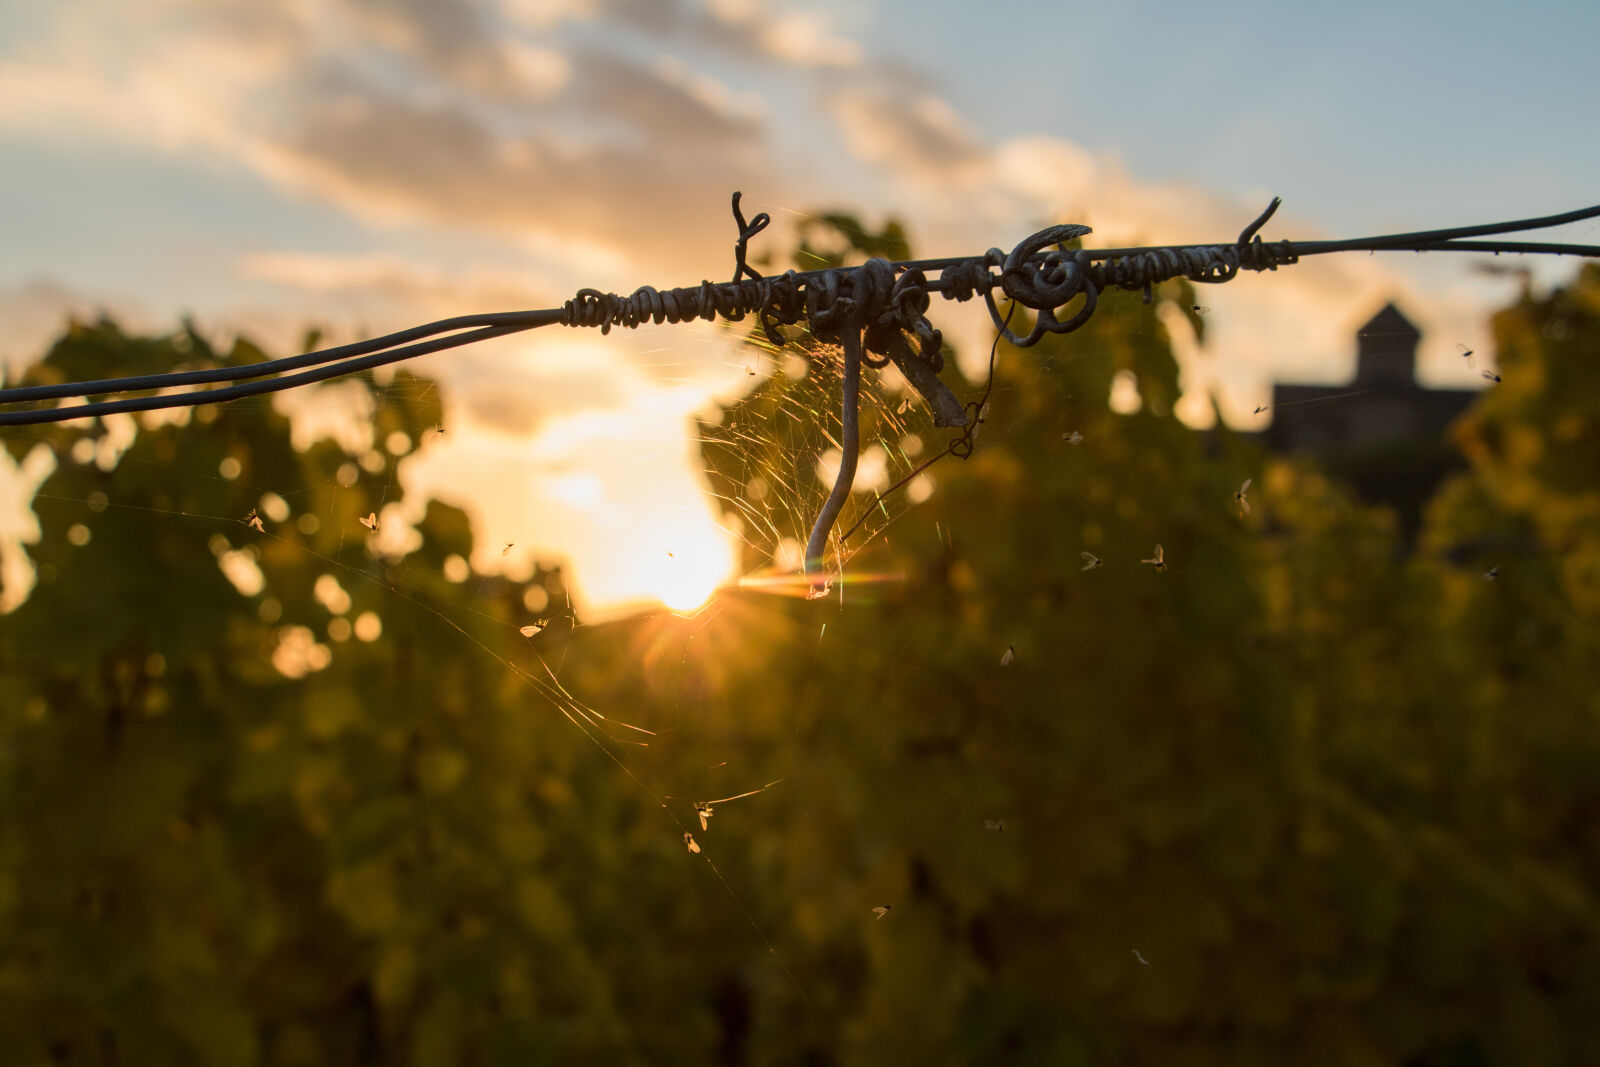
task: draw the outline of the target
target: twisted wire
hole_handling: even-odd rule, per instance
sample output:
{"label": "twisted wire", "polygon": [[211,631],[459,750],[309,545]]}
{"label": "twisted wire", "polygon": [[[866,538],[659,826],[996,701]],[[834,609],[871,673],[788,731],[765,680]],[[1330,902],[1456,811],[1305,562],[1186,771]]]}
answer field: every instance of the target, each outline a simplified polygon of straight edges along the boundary
{"label": "twisted wire", "polygon": [[[1485,236],[1550,227],[1600,217],[1600,206],[1535,219],[1342,241],[1262,241],[1258,232],[1282,204],[1277,197],[1232,243],[1089,250],[1071,247],[1091,229],[1077,224],[1052,225],[1029,236],[1007,253],[993,247],[980,256],[898,262],[874,258],[859,266],[765,276],[747,264],[748,242],[771,223],[765,211],[746,221],[736,191],[731,206],[738,232],[732,281],[663,290],[644,285],[626,297],[585,287],[558,309],[456,317],[367,340],[262,363],[94,381],[0,389],[0,406],[236,382],[219,388],[91,402],[75,406],[0,410],[0,427],[57,422],[101,415],[218,403],[295,387],[545,325],[610,328],[719,319],[736,323],[753,314],[775,348],[786,342],[781,328],[805,321],[815,339],[844,346],[841,467],[807,541],[805,571],[819,575],[829,536],[851,491],[859,450],[859,384],[861,364],[880,369],[893,361],[928,403],[936,426],[960,428],[961,432],[918,472],[944,455],[970,456],[987,399],[963,405],[939,378],[943,365],[941,334],[927,318],[933,292],[959,302],[982,296],[997,332],[990,367],[1001,338],[1022,349],[1050,334],[1067,334],[1089,321],[1106,289],[1142,290],[1148,302],[1154,286],[1179,276],[1204,285],[1228,282],[1241,270],[1272,271],[1308,255],[1347,251],[1455,251],[1600,256],[1600,246],[1475,240]],[[1037,313],[1026,335],[1012,331],[1009,322],[1019,305]],[[1009,301],[1003,316],[994,295],[997,287]]]}
{"label": "twisted wire", "polygon": [[[138,377],[0,390],[0,405],[49,398],[77,398],[107,393],[164,388],[199,382],[236,381],[309,365],[315,369],[214,389],[174,394],[163,394],[94,402],[69,407],[37,408],[0,412],[0,426],[37,425],[105,415],[198,406],[235,400],[295,388],[453,348],[512,334],[554,321],[554,310],[465,317],[415,328],[368,341],[260,363]],[[486,323],[478,328],[396,347],[395,338],[410,340],[469,323]]]}
{"label": "twisted wire", "polygon": [[[1560,225],[1600,217],[1600,206],[1534,219],[1339,241],[1263,241],[1257,233],[1282,203],[1276,198],[1232,243],[1086,250],[1068,247],[1091,230],[1079,225],[1052,226],[1027,237],[1008,253],[993,247],[980,256],[897,262],[875,259],[861,266],[763,276],[746,262],[749,241],[771,223],[765,211],[746,221],[735,192],[732,207],[738,230],[733,281],[662,290],[644,285],[626,297],[585,287],[558,309],[454,317],[365,341],[256,364],[0,390],[0,427],[57,422],[106,414],[223,402],[295,387],[545,325],[601,328],[719,319],[736,322],[754,315],[775,347],[786,341],[781,328],[807,322],[820,341],[838,341],[847,322],[862,329],[862,361],[873,368],[893,361],[928,401],[938,426],[965,426],[971,416],[940,381],[942,338],[927,316],[933,292],[960,302],[982,296],[997,330],[1015,347],[1031,347],[1048,334],[1066,334],[1088,322],[1106,289],[1143,290],[1148,300],[1154,285],[1180,276],[1201,284],[1225,283],[1243,270],[1275,270],[1305,256],[1346,251],[1452,251],[1600,256],[1600,245],[1479,240],[1475,238]],[[14,406],[115,393],[178,389],[229,382],[243,383],[218,388],[49,408]],[[1010,302],[1038,313],[1026,334],[1011,331],[995,297],[997,287]]]}

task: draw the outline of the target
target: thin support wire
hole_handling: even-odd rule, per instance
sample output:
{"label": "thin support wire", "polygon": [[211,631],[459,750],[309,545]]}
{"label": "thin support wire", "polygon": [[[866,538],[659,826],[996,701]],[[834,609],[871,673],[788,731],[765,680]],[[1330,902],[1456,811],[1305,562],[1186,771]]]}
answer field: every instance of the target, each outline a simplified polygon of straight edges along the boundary
{"label": "thin support wire", "polygon": [[[1600,259],[1600,245],[1479,240],[1484,237],[1553,227],[1600,217],[1600,205],[1555,215],[1505,222],[1336,241],[1263,241],[1258,233],[1282,204],[1278,197],[1231,242],[1206,245],[1150,246],[1088,250],[1069,247],[1091,230],[1077,224],[1050,226],[1024,239],[1007,254],[995,247],[978,256],[892,262],[876,257],[859,266],[764,276],[747,264],[748,242],[771,223],[765,212],[745,220],[737,191],[731,200],[737,234],[733,281],[665,290],[644,286],[625,296],[583,288],[561,308],[455,317],[354,343],[249,365],[199,368],[127,378],[0,389],[0,427],[52,423],[111,414],[218,403],[275,392],[549,325],[609,329],[698,319],[736,321],[754,315],[775,347],[789,340],[783,329],[804,323],[819,342],[843,344],[846,354],[841,471],[809,537],[806,571],[818,571],[829,534],[850,491],[857,461],[860,364],[879,369],[893,361],[929,405],[936,426],[964,429],[943,454],[969,455],[983,407],[960,402],[939,377],[943,369],[942,338],[927,316],[932,294],[961,302],[981,295],[1000,338],[1019,348],[1031,347],[1048,334],[1067,334],[1088,322],[1107,288],[1143,291],[1148,301],[1154,285],[1179,276],[1201,284],[1223,284],[1243,270],[1276,270],[1306,256],[1351,251],[1461,252],[1571,255]],[[1037,313],[1026,335],[1010,330],[1012,312],[1020,305]],[[78,400],[115,393],[147,394],[67,406],[35,407],[47,401]],[[994,290],[998,288],[1010,307],[1002,317]],[[220,383],[237,383],[193,391],[167,391]]]}

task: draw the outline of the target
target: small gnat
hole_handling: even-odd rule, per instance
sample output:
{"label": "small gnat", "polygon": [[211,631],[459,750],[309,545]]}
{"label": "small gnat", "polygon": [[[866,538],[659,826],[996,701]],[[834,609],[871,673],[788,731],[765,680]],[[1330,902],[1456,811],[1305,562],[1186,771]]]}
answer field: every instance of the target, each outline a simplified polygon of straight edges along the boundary
{"label": "small gnat", "polygon": [[536,623],[525,625],[519,628],[519,632],[522,636],[530,638],[534,637],[545,628],[544,624]]}
{"label": "small gnat", "polygon": [[1463,344],[1458,343],[1456,347],[1459,355],[1464,358],[1469,368],[1475,367],[1474,354],[1474,350],[1468,348]]}
{"label": "small gnat", "polygon": [[1154,548],[1154,556],[1151,558],[1141,559],[1142,563],[1153,565],[1158,572],[1163,572],[1166,568],[1164,557],[1164,550],[1162,545],[1158,543]]}
{"label": "small gnat", "polygon": [[693,806],[699,818],[703,831],[707,831],[709,819],[714,815],[714,809],[712,803],[708,802],[694,802]]}
{"label": "small gnat", "polygon": [[1253,478],[1246,478],[1234,495],[1234,498],[1240,506],[1242,514],[1247,515],[1251,513],[1251,507],[1246,495],[1252,483]]}
{"label": "small gnat", "polygon": [[379,523],[375,513],[369,513],[369,515],[360,519],[360,523],[370,531],[376,531],[378,527]]}
{"label": "small gnat", "polygon": [[1075,430],[1061,435],[1061,439],[1068,444],[1075,445],[1081,443],[1084,439],[1083,435]]}
{"label": "small gnat", "polygon": [[1146,966],[1150,966],[1149,961],[1144,957],[1142,955],[1139,950],[1133,948],[1132,952],[1137,961],[1141,964]]}
{"label": "small gnat", "polygon": [[996,832],[1004,832],[1007,827],[1007,822],[1002,818],[1000,819],[988,819],[984,820],[984,826],[987,831]]}
{"label": "small gnat", "polygon": [[1103,561],[1098,557],[1092,553],[1087,551],[1081,551],[1080,554],[1084,561],[1084,566],[1080,569],[1087,571],[1095,569],[1103,565]]}
{"label": "small gnat", "polygon": [[502,550],[502,557],[506,557],[514,546],[514,542],[506,542]]}
{"label": "small gnat", "polygon": [[689,852],[693,854],[699,854],[701,851],[700,847],[692,836],[692,833],[685,831],[683,835],[684,844]]}
{"label": "small gnat", "polygon": [[263,523],[257,509],[253,508],[250,511],[241,521],[250,528],[260,532],[265,532]]}
{"label": "small gnat", "polygon": [[882,905],[876,906],[871,909],[876,919],[881,919],[892,910],[892,905]]}
{"label": "small gnat", "polygon": [[1500,375],[1493,371],[1489,370],[1485,370],[1481,372],[1484,379],[1494,383],[1500,383],[1502,380]]}
{"label": "small gnat", "polygon": [[1487,582],[1492,582],[1496,580],[1500,571],[1499,565],[1495,565],[1482,574],[1482,579]]}
{"label": "small gnat", "polygon": [[1192,310],[1198,315],[1204,316],[1210,312],[1210,307],[1199,305],[1192,305]]}
{"label": "small gnat", "polygon": [[1007,667],[1013,663],[1015,656],[1014,646],[1009,646],[1000,659],[1000,666]]}
{"label": "small gnat", "polygon": [[1258,415],[1267,411],[1269,407],[1265,405],[1261,405],[1254,408],[1253,414]]}

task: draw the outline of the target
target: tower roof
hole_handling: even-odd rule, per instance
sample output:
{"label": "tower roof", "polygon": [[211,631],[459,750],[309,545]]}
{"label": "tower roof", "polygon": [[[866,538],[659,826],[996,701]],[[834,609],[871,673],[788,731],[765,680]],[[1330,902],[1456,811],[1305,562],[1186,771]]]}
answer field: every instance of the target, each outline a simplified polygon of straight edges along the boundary
{"label": "tower roof", "polygon": [[1421,334],[1417,327],[1391,302],[1386,304],[1376,315],[1358,330],[1358,337],[1375,336],[1403,336],[1420,340]]}
{"label": "tower roof", "polygon": [[1420,339],[1420,331],[1390,302],[1357,333],[1357,368],[1356,381],[1364,386],[1389,386],[1413,384],[1415,379],[1415,352]]}

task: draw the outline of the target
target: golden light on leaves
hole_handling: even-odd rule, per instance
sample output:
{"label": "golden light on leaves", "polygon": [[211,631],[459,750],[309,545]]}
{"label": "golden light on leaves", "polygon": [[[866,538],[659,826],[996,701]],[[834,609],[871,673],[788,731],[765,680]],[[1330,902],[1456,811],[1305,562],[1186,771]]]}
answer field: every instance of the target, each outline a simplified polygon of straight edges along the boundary
{"label": "golden light on leaves", "polygon": [[238,549],[226,549],[218,554],[218,565],[224,575],[241,595],[249,597],[256,596],[264,590],[265,577],[258,564],[253,545]]}
{"label": "golden light on leaves", "polygon": [[267,492],[261,497],[259,505],[259,513],[266,518],[276,523],[284,523],[290,516],[290,508],[288,502],[279,494],[272,492]]}
{"label": "golden light on leaves", "polygon": [[382,623],[380,618],[375,612],[367,611],[360,614],[354,622],[354,635],[360,641],[369,643],[377,640],[382,635]]}
{"label": "golden light on leaves", "polygon": [[350,611],[353,603],[349,594],[343,587],[336,576],[331,573],[324,573],[315,580],[313,587],[313,598],[332,615],[344,615]]}
{"label": "golden light on leaves", "polygon": [[271,657],[274,668],[287,678],[301,678],[309,674],[326,668],[332,661],[331,651],[327,646],[317,642],[311,630],[303,626],[287,626],[278,633],[278,644]]}

